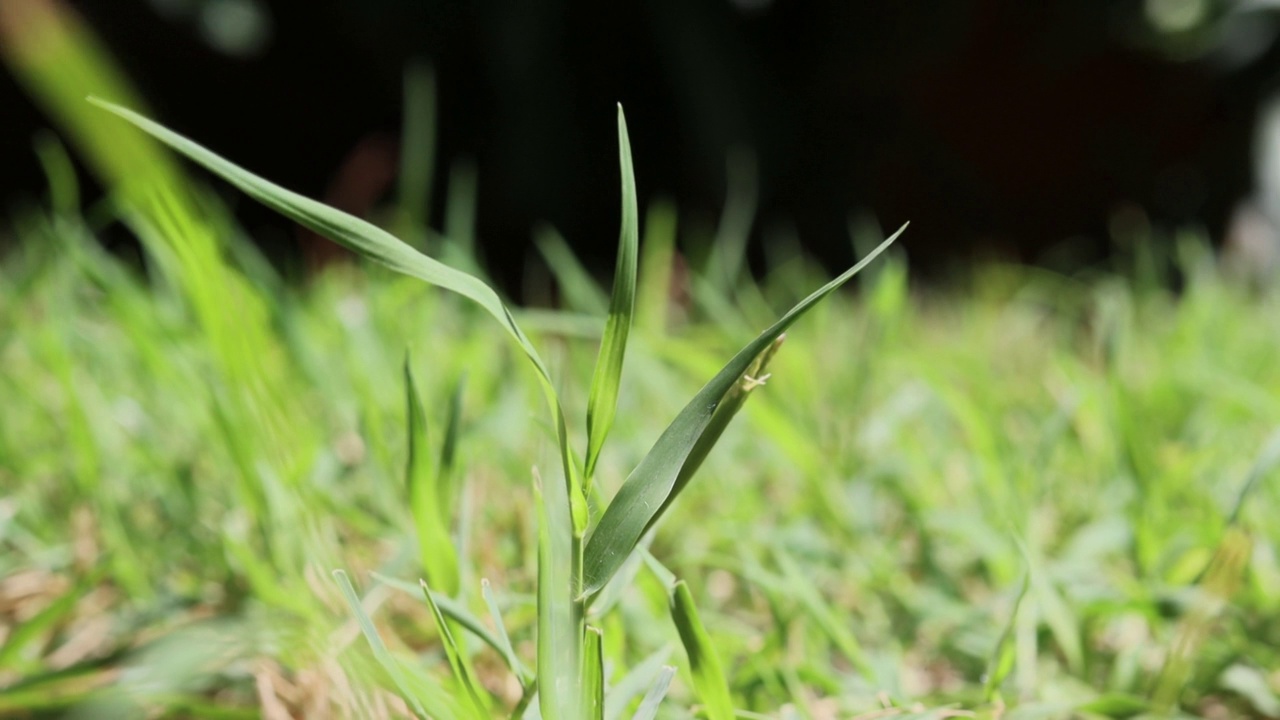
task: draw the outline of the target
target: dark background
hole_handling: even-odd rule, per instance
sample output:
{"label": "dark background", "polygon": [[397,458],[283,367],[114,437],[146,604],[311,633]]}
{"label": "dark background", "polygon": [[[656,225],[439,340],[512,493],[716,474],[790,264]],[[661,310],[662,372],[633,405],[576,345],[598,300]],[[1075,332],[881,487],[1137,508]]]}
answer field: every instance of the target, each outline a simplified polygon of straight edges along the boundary
{"label": "dark background", "polygon": [[[875,217],[887,228],[913,222],[905,247],[915,268],[936,272],[982,254],[1067,265],[1094,262],[1109,251],[1108,221],[1120,207],[1141,207],[1158,226],[1201,225],[1220,238],[1233,205],[1252,190],[1250,148],[1256,111],[1280,79],[1273,15],[1228,1],[972,0],[751,0],[653,0],[641,3],[474,0],[257,1],[259,24],[221,43],[208,32],[208,18],[240,0],[81,0],[72,3],[118,58],[163,121],[256,172],[291,188],[366,212],[371,198],[391,199],[404,67],[414,57],[431,61],[439,84],[439,135],[434,202],[438,219],[450,161],[474,158],[479,178],[479,237],[490,264],[511,278],[529,257],[530,228],[549,221],[595,266],[604,269],[615,251],[618,218],[615,101],[627,108],[642,205],[658,195],[676,200],[684,228],[713,226],[724,202],[727,157],[746,150],[758,166],[759,212],[753,238],[757,246],[774,228],[793,229],[809,252],[836,266],[852,259],[847,222],[854,211]],[[8,74],[0,77],[0,203],[40,194],[43,184],[29,140],[46,122]],[[236,202],[243,222],[279,258],[296,252],[290,226],[247,202]],[[364,171],[341,170],[359,147]],[[1199,10],[1193,21],[1177,20],[1188,7]]]}

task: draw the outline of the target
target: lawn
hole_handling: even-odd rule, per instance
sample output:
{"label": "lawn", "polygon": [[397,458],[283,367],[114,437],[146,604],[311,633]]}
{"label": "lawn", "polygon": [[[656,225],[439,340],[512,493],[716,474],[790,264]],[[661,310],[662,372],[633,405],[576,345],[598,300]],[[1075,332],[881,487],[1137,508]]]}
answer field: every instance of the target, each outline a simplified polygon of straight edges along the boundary
{"label": "lawn", "polygon": [[[616,282],[595,279],[552,233],[538,240],[551,271],[533,275],[516,303],[485,286],[485,260],[466,230],[475,197],[450,187],[450,211],[439,227],[388,222],[415,246],[292,196],[134,117],[148,131],[263,201],[370,256],[287,281],[265,262],[208,188],[227,185],[179,161],[146,135],[68,91],[48,102],[63,112],[78,150],[114,194],[84,209],[65,149],[49,137],[37,146],[50,180],[46,200],[14,212],[0,279],[0,715],[8,717],[289,717],[808,718],[1280,717],[1280,530],[1275,522],[1280,435],[1280,291],[1233,280],[1195,232],[1125,238],[1111,266],[1071,275],[986,263],[941,287],[918,284],[900,252],[910,229],[842,289],[794,248],[777,244],[761,277],[743,271],[741,236],[698,237],[667,204],[637,208],[631,177],[644,184],[644,158],[630,158],[620,114],[621,228]],[[142,240],[141,257],[106,253],[97,237],[118,222]],[[768,329],[792,307],[805,310],[779,342]],[[864,257],[884,238],[866,227],[851,240]]]}

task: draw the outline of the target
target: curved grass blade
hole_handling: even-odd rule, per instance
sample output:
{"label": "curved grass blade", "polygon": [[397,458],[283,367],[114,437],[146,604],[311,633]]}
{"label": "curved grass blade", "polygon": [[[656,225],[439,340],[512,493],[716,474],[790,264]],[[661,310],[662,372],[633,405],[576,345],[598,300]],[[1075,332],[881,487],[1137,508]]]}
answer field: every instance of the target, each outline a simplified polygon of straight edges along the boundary
{"label": "curved grass blade", "polygon": [[622,190],[622,215],[619,245],[609,312],[589,393],[587,416],[588,446],[585,460],[584,481],[588,492],[599,454],[614,420],[626,347],[635,309],[636,281],[639,235],[638,207],[633,163],[624,112],[619,104],[617,118]]}
{"label": "curved grass blade", "polygon": [[675,668],[671,666],[665,666],[661,671],[657,679],[645,696],[636,712],[633,716],[633,720],[653,720],[675,674]]}
{"label": "curved grass blade", "polygon": [[420,562],[429,582],[448,596],[456,595],[459,588],[459,572],[457,552],[448,532],[450,521],[448,508],[440,503],[442,492],[440,487],[443,477],[430,462],[426,450],[426,416],[416,384],[407,352],[404,367],[409,440],[406,477],[411,513],[418,539]]}
{"label": "curved grass blade", "polygon": [[671,589],[670,606],[672,617],[689,660],[694,687],[704,706],[705,713],[709,720],[734,720],[734,710],[728,684],[713,644],[701,621],[686,582],[682,580],[677,582]]}
{"label": "curved grass blade", "polygon": [[421,591],[426,600],[436,624],[447,659],[455,676],[467,692],[475,717],[479,720],[489,717],[487,697],[472,676],[449,627],[426,582],[420,581]]}
{"label": "curved grass blade", "polygon": [[643,460],[631,473],[607,509],[589,540],[585,552],[584,569],[585,581],[584,594],[592,596],[600,590],[623,564],[647,529],[656,522],[674,497],[681,472],[703,436],[712,425],[715,413],[733,387],[740,382],[753,363],[798,319],[813,306],[846,282],[894,242],[905,229],[905,225],[856,265],[807,297],[742,349],[692,399],[665,430]]}
{"label": "curved grass blade", "polygon": [[564,416],[549,370],[534,346],[515,321],[512,314],[493,289],[477,277],[439,262],[372,224],[279,186],[240,167],[208,149],[127,108],[93,97],[89,101],[131,123],[222,178],[261,203],[315,232],[395,271],[457,293],[473,301],[497,320],[520,347],[537,372],[545,396],[555,416],[557,437],[575,526],[585,532],[588,512],[582,491],[579,469],[572,459]]}

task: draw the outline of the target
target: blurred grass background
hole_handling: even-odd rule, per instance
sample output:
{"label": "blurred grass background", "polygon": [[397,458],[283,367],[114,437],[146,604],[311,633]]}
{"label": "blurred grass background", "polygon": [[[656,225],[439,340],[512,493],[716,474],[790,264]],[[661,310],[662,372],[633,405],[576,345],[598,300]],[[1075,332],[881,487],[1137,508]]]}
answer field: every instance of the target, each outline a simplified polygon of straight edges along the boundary
{"label": "blurred grass background", "polygon": [[[1280,292],[1230,277],[1201,233],[1166,236],[1140,222],[1128,224],[1110,266],[1074,276],[991,262],[968,269],[947,289],[919,286],[901,253],[861,275],[859,287],[820,306],[787,337],[767,381],[654,536],[650,553],[689,584],[730,679],[736,707],[770,717],[837,718],[1280,717],[1280,568],[1275,471],[1280,455]],[[303,283],[283,282],[215,196],[151,142],[82,101],[90,93],[137,107],[142,104],[87,29],[49,3],[0,5],[6,60],[60,128],[36,146],[47,179],[46,197],[10,214],[13,245],[0,267],[0,712],[13,717],[401,717],[407,710],[361,640],[329,572],[346,567],[385,638],[447,710],[453,687],[428,609],[399,586],[421,575],[403,476],[407,453],[402,365],[408,346],[434,447],[459,397],[457,542],[462,602],[477,605],[481,577],[493,583],[518,650],[532,657],[535,535],[529,467],[555,462],[536,390],[498,330],[460,300],[362,264],[332,264]],[[599,461],[598,483],[610,494],[684,402],[735,348],[828,276],[798,249],[775,245],[764,273],[746,273],[742,222],[730,211],[712,241],[682,234],[674,207],[658,201],[644,215],[638,318],[611,444]],[[520,320],[553,363],[567,406],[583,407],[608,294],[549,228],[538,236],[551,271],[530,279]],[[665,662],[684,667],[658,574],[637,567],[637,585],[605,619],[607,659],[615,670]],[[411,204],[394,215],[434,254],[462,267],[483,268],[472,238],[474,190],[455,175],[445,216],[432,231]],[[473,647],[479,679],[513,705],[520,693],[497,659]],[[142,241],[142,265],[104,251],[97,237],[121,224]],[[83,204],[70,153],[87,163],[110,192],[102,203]],[[678,675],[663,717],[691,716],[688,674]],[[880,238],[873,223],[852,227],[850,244],[865,248]],[[683,248],[703,243],[702,262],[684,259]]]}

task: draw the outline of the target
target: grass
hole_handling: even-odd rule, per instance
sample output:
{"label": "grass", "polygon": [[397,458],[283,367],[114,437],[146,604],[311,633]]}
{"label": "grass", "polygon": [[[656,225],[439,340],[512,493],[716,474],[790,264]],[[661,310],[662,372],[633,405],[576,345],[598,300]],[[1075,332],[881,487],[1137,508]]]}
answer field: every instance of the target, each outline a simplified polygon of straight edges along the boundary
{"label": "grass", "polygon": [[[1010,268],[985,268],[966,294],[909,293],[901,261],[888,261],[856,293],[835,295],[789,335],[737,423],[732,424],[647,546],[695,601],[738,710],[812,717],[857,717],[882,707],[954,708],[1007,717],[1068,717],[1087,702],[1115,718],[1169,704],[1197,717],[1268,717],[1275,709],[1280,573],[1268,508],[1275,506],[1277,297],[1226,282],[1201,255],[1182,294],[1104,276],[1086,282]],[[410,690],[441,717],[466,712],[430,609],[418,597],[375,579],[372,572],[416,586],[423,564],[404,470],[409,456],[402,350],[409,344],[432,458],[455,411],[458,493],[451,540],[459,550],[459,604],[496,630],[478,580],[488,579],[517,663],[534,663],[537,526],[529,465],[555,469],[558,450],[518,351],[472,306],[376,269],[339,268],[273,297],[274,388],[302,409],[290,427],[309,466],[298,481],[273,476],[270,464],[236,456],[271,457],[270,440],[223,406],[218,356],[185,302],[99,251],[79,218],[36,212],[22,223],[23,249],[6,262],[0,299],[4,320],[0,465],[5,493],[1,709],[18,716],[67,707],[156,709],[178,716],[255,716],[259,707],[328,708],[338,715],[395,714],[394,684],[361,643],[328,573],[342,567]],[[678,408],[768,308],[789,303],[815,271],[798,260],[724,302],[740,316],[719,318],[694,303],[666,328],[636,327],[621,385],[616,425],[595,471],[602,498],[611,496]],[[597,619],[610,689],[637,667],[652,680],[663,662],[679,668],[660,714],[675,717],[700,704],[664,579],[642,564],[621,570],[635,580]],[[567,403],[583,408],[598,341],[570,313],[520,314]],[[498,651],[455,631],[473,675],[502,708],[520,704],[521,682]],[[1002,683],[983,683],[990,666],[1002,668]],[[649,688],[633,681],[632,704]]]}
{"label": "grass", "polygon": [[[275,187],[135,114],[128,119],[257,198],[381,263],[335,267],[305,283],[285,283],[264,265],[211,195],[152,140],[60,87],[48,104],[115,192],[111,205],[82,210],[61,144],[43,141],[51,201],[13,216],[17,244],[0,271],[0,715],[22,717],[543,717],[1028,718],[1280,717],[1280,532],[1271,520],[1280,450],[1280,291],[1251,289],[1224,276],[1203,240],[1186,234],[1165,245],[1139,243],[1110,270],[1074,277],[992,264],[975,269],[965,288],[914,288],[902,257],[889,250],[848,292],[800,256],[779,258],[759,281],[743,276],[740,254],[753,183],[742,181],[714,239],[679,233],[674,210],[658,203],[640,219],[625,125],[619,116],[622,228],[613,289],[598,286],[548,229],[541,235],[565,304],[553,310],[517,307],[488,287],[470,233],[475,178],[456,171],[441,235],[408,196],[395,220],[412,244]],[[29,83],[72,83],[106,62],[88,45],[34,44],[20,60]],[[149,273],[102,252],[94,235],[118,220],[142,238]],[[418,125],[431,122],[430,74],[414,69],[407,89]],[[674,249],[702,247],[707,261],[675,274]],[[57,73],[57,53],[77,53],[77,77]],[[104,79],[93,91],[128,101]]]}

